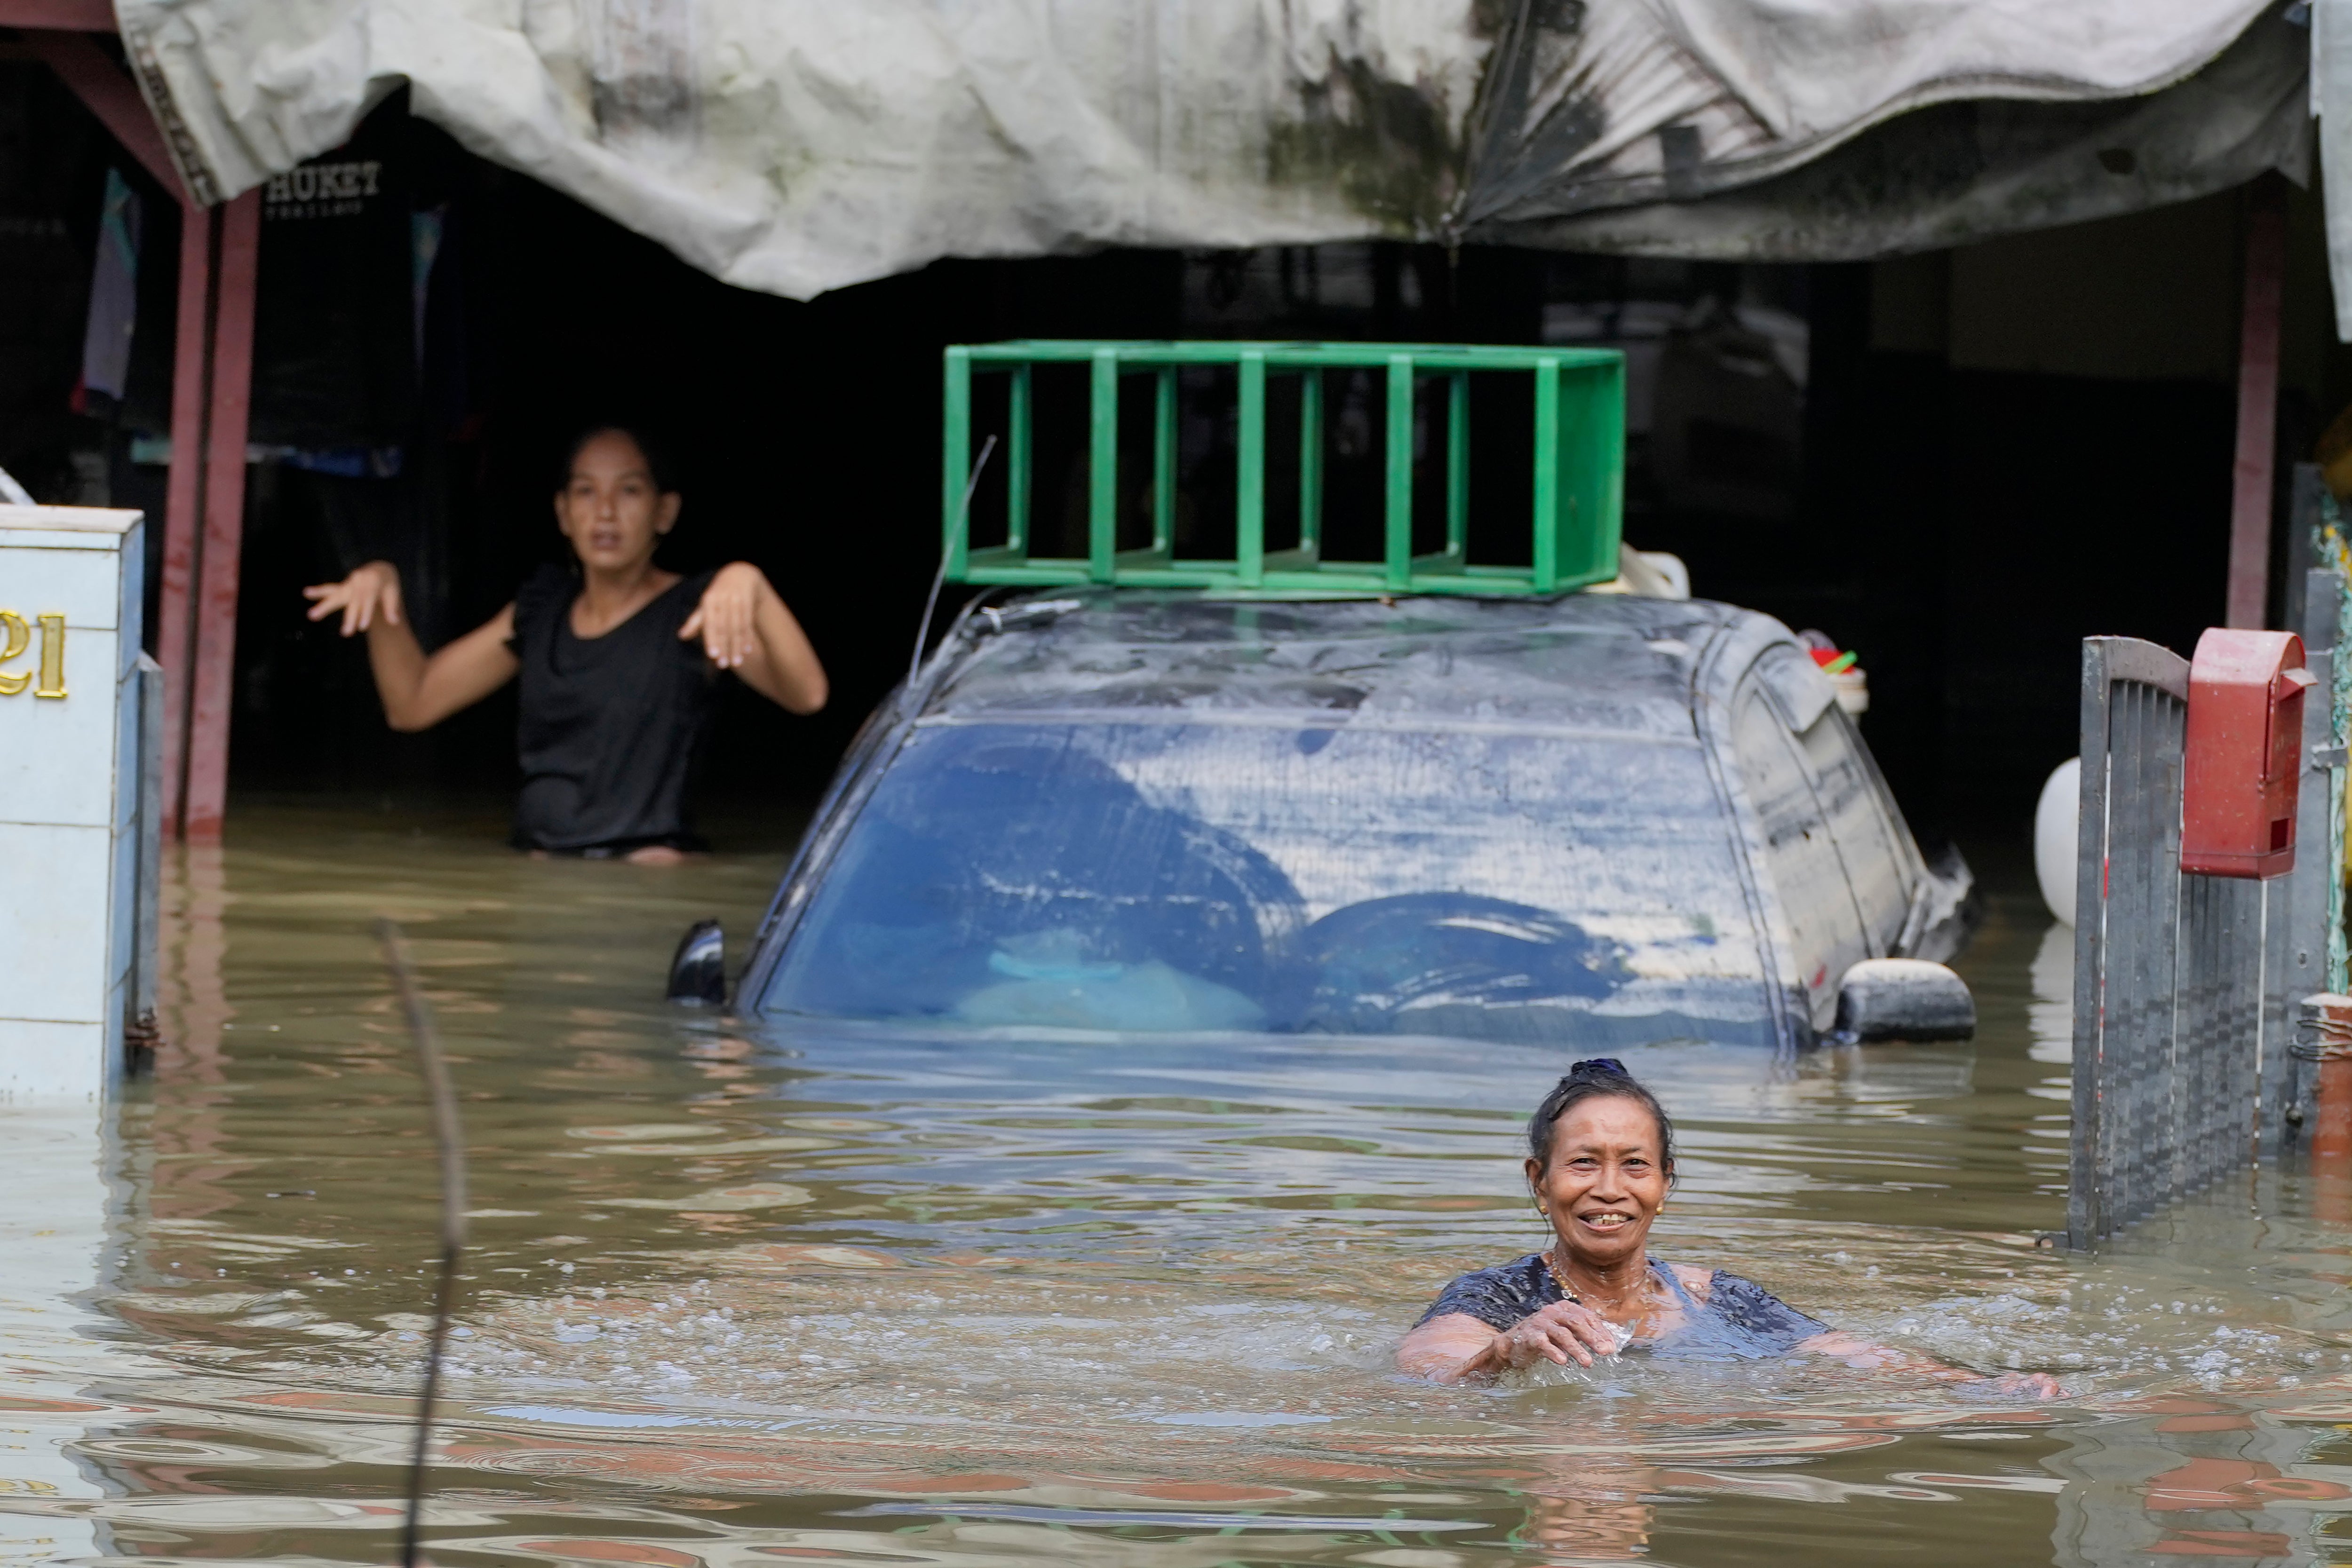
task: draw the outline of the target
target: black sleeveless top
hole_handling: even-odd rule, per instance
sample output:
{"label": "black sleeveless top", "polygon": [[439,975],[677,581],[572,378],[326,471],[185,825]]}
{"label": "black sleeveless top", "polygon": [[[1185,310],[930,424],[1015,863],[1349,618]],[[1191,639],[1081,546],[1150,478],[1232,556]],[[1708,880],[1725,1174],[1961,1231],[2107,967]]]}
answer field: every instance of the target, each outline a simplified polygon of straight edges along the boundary
{"label": "black sleeveless top", "polygon": [[[1706,1302],[1695,1301],[1671,1268],[1653,1259],[1651,1268],[1684,1308],[1682,1322],[1660,1342],[1635,1342],[1630,1348],[1652,1350],[1656,1354],[1696,1359],[1753,1359],[1785,1355],[1805,1339],[1828,1331],[1822,1322],[1792,1308],[1745,1277],[1715,1270]],[[1539,1252],[1509,1263],[1460,1276],[1448,1284],[1421,1319],[1422,1323],[1449,1314],[1466,1314],[1499,1331],[1565,1297]]]}
{"label": "black sleeveless top", "polygon": [[583,640],[571,628],[570,609],[581,588],[572,571],[551,565],[540,568],[515,597],[513,649],[520,664],[518,749],[523,778],[512,837],[516,847],[593,856],[620,854],[650,844],[700,848],[689,827],[686,798],[709,716],[713,679],[700,640],[680,641],[677,631],[693,612],[713,573],[684,578],[608,632]]}

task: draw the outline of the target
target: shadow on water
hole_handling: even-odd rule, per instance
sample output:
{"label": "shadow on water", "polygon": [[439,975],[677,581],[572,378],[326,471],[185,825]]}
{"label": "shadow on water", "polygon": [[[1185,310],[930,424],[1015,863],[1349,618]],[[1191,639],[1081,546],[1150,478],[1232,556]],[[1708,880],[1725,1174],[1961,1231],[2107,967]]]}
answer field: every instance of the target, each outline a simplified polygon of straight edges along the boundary
{"label": "shadow on water", "polygon": [[167,1051],[104,1116],[7,1113],[14,1178],[1,1196],[0,1419],[0,1562],[387,1561],[394,1546],[436,1236],[431,1134],[370,922],[403,922],[463,1095],[476,1207],[428,1521],[433,1559],[458,1563],[1318,1563],[1451,1568],[1519,1563],[1972,1560],[2111,1564],[2155,1554],[2325,1561],[2352,1500],[2351,1241],[2290,1180],[2217,1193],[2092,1260],[2035,1245],[2062,1218],[2066,1103],[2064,957],[2035,905],[2003,902],[1965,964],[1985,1020],[1973,1045],[1826,1051],[1798,1062],[1686,1042],[1620,1051],[1683,1119],[1688,1158],[1656,1250],[1745,1273],[1838,1325],[1977,1367],[2051,1370],[2071,1395],[2036,1406],[1824,1365],[1622,1363],[1482,1389],[1432,1389],[1391,1375],[1392,1344],[1444,1279],[1536,1244],[1516,1165],[1523,1115],[1564,1062],[1536,1048],[1356,1040],[1083,1045],[750,1030],[656,1001],[677,931],[716,914],[740,942],[773,883],[784,845],[667,871],[513,858],[489,821],[394,831],[380,819],[280,807],[245,813],[226,854],[191,852],[174,873]]}

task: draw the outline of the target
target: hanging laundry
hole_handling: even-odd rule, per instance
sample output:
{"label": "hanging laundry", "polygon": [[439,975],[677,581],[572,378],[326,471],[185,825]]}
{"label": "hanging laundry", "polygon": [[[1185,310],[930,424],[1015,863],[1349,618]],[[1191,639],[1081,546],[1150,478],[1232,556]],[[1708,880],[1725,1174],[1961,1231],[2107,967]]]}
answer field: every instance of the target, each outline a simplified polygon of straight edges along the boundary
{"label": "hanging laundry", "polygon": [[418,377],[422,382],[425,357],[425,329],[430,284],[434,268],[442,246],[447,210],[446,204],[411,213],[412,330]]}
{"label": "hanging laundry", "polygon": [[100,393],[119,403],[125,395],[137,316],[137,279],[142,223],[142,203],[116,169],[107,171],[85,333],[79,391],[75,401],[78,412],[89,412],[84,406],[88,393]]}
{"label": "hanging laundry", "polygon": [[415,419],[418,372],[414,340],[415,265],[404,104],[383,105],[344,146],[268,181],[264,187],[250,438],[257,445],[341,455],[328,461],[361,473],[378,473],[383,465],[363,455],[405,444]]}

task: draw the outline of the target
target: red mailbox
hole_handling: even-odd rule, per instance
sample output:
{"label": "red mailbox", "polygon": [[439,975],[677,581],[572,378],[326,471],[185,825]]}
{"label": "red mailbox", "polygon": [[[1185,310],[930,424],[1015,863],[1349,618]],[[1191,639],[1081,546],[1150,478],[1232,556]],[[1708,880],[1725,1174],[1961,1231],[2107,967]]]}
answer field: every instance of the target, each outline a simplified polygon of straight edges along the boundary
{"label": "red mailbox", "polygon": [[2180,868],[2185,873],[2263,880],[2293,870],[2305,691],[2316,682],[2305,669],[2301,639],[2292,633],[2214,628],[2202,632],[2192,660],[2186,726]]}

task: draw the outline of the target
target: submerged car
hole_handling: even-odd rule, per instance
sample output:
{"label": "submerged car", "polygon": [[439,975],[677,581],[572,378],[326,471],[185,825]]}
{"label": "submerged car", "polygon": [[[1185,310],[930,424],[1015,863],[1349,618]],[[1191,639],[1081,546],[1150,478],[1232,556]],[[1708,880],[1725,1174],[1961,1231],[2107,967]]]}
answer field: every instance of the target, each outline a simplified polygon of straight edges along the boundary
{"label": "submerged car", "polygon": [[[1973,1027],[1967,988],[1941,965],[1966,934],[1966,868],[1927,865],[1829,681],[1797,639],[1769,617],[1689,599],[1621,539],[1624,363],[1616,352],[1570,348],[1348,343],[1028,341],[948,348],[942,402],[941,580],[989,586],[855,744],[782,881],[734,998],[739,1014],[1013,1034],[1415,1036],[1606,1046],[1681,1038],[1800,1048],[1823,1037],[1938,1039]],[[681,946],[673,996],[724,996],[715,927]],[[1086,507],[1042,519],[1036,468],[1051,461]],[[976,522],[973,499],[1001,436],[1002,513]],[[1083,434],[1055,426],[1055,386],[1084,414]],[[1326,467],[1358,464],[1339,502]],[[1474,477],[1471,453],[1493,448],[1504,461]],[[1268,482],[1276,446],[1291,469]]]}
{"label": "submerged car", "polygon": [[1183,590],[1089,588],[977,601],[852,748],[781,884],[736,993],[739,1013],[971,1030],[1411,1035],[1606,1046],[1684,1038],[1801,1049],[1837,1030],[1849,977],[1926,970],[1965,940],[1969,884],[1961,863],[1927,864],[1853,725],[1804,645],[1770,617],[1712,602],[1604,594],[1241,601]]}

